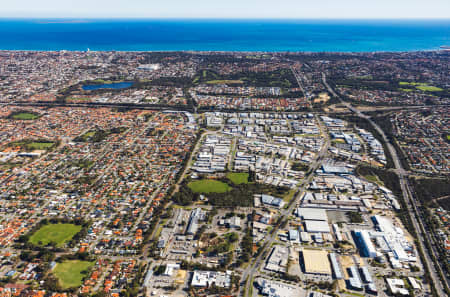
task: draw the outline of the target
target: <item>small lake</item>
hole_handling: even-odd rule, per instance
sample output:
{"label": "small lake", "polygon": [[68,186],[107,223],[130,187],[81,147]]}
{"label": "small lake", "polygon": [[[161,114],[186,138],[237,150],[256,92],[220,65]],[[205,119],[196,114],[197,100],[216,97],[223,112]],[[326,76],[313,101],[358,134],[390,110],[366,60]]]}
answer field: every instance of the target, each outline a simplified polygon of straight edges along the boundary
{"label": "small lake", "polygon": [[131,87],[133,84],[133,82],[120,82],[116,83],[100,84],[88,85],[84,85],[83,84],[82,89],[87,91],[103,89],[123,89]]}

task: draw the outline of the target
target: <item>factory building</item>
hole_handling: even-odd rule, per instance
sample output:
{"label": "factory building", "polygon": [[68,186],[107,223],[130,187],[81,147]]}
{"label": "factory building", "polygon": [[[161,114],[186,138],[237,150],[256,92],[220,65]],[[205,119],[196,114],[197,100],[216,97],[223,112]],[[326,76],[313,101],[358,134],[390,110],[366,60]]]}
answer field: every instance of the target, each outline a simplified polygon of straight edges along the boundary
{"label": "factory building", "polygon": [[337,279],[343,279],[344,277],[339,261],[338,256],[336,253],[330,253],[329,256],[331,264],[333,270],[334,276]]}
{"label": "factory building", "polygon": [[349,276],[348,283],[349,287],[354,290],[361,290],[363,289],[363,285],[357,270],[356,266],[352,266],[348,268],[349,272]]}
{"label": "factory building", "polygon": [[318,250],[304,249],[302,252],[304,267],[305,273],[311,274],[324,275],[331,275],[331,269],[330,264],[328,258],[328,252],[324,250]]}
{"label": "factory building", "polygon": [[355,230],[355,235],[357,239],[357,243],[358,243],[362,251],[364,256],[371,258],[376,258],[377,254],[376,250],[370,238],[368,231],[364,230]]}

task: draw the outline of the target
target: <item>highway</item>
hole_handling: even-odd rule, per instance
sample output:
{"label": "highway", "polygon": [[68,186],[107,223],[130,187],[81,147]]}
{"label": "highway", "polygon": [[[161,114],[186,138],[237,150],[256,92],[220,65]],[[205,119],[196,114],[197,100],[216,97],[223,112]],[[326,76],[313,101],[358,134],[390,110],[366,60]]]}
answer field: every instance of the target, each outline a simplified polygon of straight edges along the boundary
{"label": "highway", "polygon": [[326,80],[326,76],[322,72],[322,77],[323,83],[330,93],[341,101],[347,108],[360,117],[368,120],[373,127],[382,137],[388,148],[389,152],[392,157],[395,169],[399,179],[402,192],[403,198],[406,203],[409,215],[415,231],[418,237],[418,243],[424,254],[424,262],[430,272],[430,276],[434,284],[439,296],[446,296],[444,286],[439,277],[436,268],[444,275],[439,262],[433,262],[431,255],[438,259],[435,249],[429,251],[426,247],[425,242],[427,239],[431,246],[432,241],[429,234],[421,230],[425,230],[421,215],[419,215],[418,206],[421,203],[414,198],[410,186],[407,180],[407,173],[404,169],[397,154],[396,150],[383,131],[372,119],[355,108],[349,103],[344,101],[329,85]]}

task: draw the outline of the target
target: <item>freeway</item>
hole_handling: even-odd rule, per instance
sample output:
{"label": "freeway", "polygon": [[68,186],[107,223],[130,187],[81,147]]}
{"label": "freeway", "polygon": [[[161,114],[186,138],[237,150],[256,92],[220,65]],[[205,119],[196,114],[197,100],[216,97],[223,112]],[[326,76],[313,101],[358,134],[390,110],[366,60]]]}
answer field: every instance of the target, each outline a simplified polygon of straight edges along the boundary
{"label": "freeway", "polygon": [[291,70],[302,92],[304,97],[306,97],[306,95],[301,79],[300,74],[292,67],[291,66]]}
{"label": "freeway", "polygon": [[[418,243],[424,254],[424,264],[429,270],[431,279],[432,279],[439,296],[446,296],[444,286],[439,277],[437,270],[438,269],[442,275],[444,275],[441,267],[438,261],[433,262],[431,255],[436,259],[438,259],[435,249],[428,250],[424,240],[426,240],[431,244],[430,234],[426,233],[424,227],[423,218],[419,215],[418,206],[421,203],[415,199],[413,195],[407,179],[407,173],[404,169],[401,163],[395,148],[386,136],[384,132],[371,118],[355,108],[349,103],[343,100],[329,85],[326,80],[326,76],[322,72],[322,79],[323,83],[330,93],[337,98],[350,110],[358,116],[367,120],[378,133],[382,136],[383,140],[386,144],[390,154],[392,157],[395,169],[399,179],[403,197],[414,229],[418,237]],[[448,286],[447,282],[445,286]]]}
{"label": "freeway", "polygon": [[[33,102],[8,102],[0,101],[0,106],[5,106],[9,105],[16,106],[45,107],[64,107],[87,108],[125,108],[129,109],[152,110],[156,111],[157,110],[163,111],[170,110],[184,111],[194,113],[194,114],[206,112],[210,112],[212,110],[204,110],[198,111],[196,107],[192,108],[191,106],[172,106],[160,105],[142,104],[120,103],[98,103],[94,102],[90,103],[68,103],[51,101]],[[408,109],[409,110],[429,108],[434,108],[444,106],[449,106],[450,104],[442,104],[440,105],[422,105],[400,106],[380,106],[368,107],[365,112],[402,110]],[[247,112],[267,112],[258,109],[256,110],[249,108],[241,110]],[[233,109],[221,109],[220,112],[227,113],[234,113],[237,111]],[[305,113],[303,109],[298,111],[286,111],[285,114]],[[309,113],[316,114],[324,113],[321,111],[308,111]],[[301,86],[301,82],[298,80],[299,86]],[[355,111],[360,112],[356,108]],[[338,111],[337,111],[337,113],[343,113]],[[335,94],[333,90],[333,94]]]}

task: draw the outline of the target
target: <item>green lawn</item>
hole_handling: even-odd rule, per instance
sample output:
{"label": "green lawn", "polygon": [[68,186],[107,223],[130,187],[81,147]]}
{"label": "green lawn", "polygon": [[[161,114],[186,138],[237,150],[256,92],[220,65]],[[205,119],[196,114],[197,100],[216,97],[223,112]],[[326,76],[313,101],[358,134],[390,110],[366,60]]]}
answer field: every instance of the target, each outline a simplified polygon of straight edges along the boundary
{"label": "green lawn", "polygon": [[55,144],[55,142],[47,140],[36,140],[24,139],[26,140],[17,141],[9,143],[8,146],[19,146],[26,149],[27,151],[38,150],[48,150],[52,148]]}
{"label": "green lawn", "polygon": [[406,82],[402,81],[398,83],[400,84],[398,85],[407,86],[412,86],[419,85],[419,83],[411,82]]}
{"label": "green lawn", "polygon": [[189,183],[188,182],[188,186],[193,192],[198,193],[223,193],[227,192],[231,190],[231,187],[227,184],[220,181],[203,179],[205,180],[203,180],[193,181]]}
{"label": "green lawn", "polygon": [[29,240],[32,244],[39,245],[40,243],[44,246],[53,241],[59,247],[68,241],[72,239],[72,237],[80,231],[82,227],[78,225],[70,224],[49,224],[43,226],[32,235]]}
{"label": "green lawn", "polygon": [[41,117],[37,114],[26,112],[21,112],[12,115],[12,118],[18,120],[33,120],[38,118]]}
{"label": "green lawn", "polygon": [[208,84],[241,84],[244,82],[241,80],[211,80],[206,82]]}
{"label": "green lawn", "polygon": [[[287,194],[284,195],[283,200],[284,202],[288,203],[293,197],[296,192],[296,190],[294,189],[290,189],[292,190],[289,190]],[[286,207],[288,206],[287,204]]]}
{"label": "green lawn", "polygon": [[231,173],[231,172],[227,174],[227,178],[235,184],[237,185],[242,184],[247,184],[248,182],[249,174],[247,173]]}
{"label": "green lawn", "polygon": [[95,264],[94,262],[74,260],[70,260],[72,261],[67,261],[57,264],[52,272],[59,281],[60,286],[64,289],[76,287],[81,287],[83,278],[88,274],[88,270]]}
{"label": "green lawn", "polygon": [[[404,86],[413,86],[417,89],[424,91],[432,92],[443,91],[443,89],[438,87],[432,86],[429,85],[425,83],[411,82],[399,82],[399,85]],[[410,89],[403,89],[406,90],[412,90]]]}
{"label": "green lawn", "polygon": [[90,132],[86,132],[83,136],[83,138],[87,138],[86,139],[95,135],[96,132],[94,131],[88,131]]}
{"label": "green lawn", "polygon": [[379,176],[373,175],[365,175],[364,177],[369,181],[373,183],[380,184],[384,186],[384,183],[377,177]]}
{"label": "green lawn", "polygon": [[32,150],[46,150],[51,148],[55,143],[53,142],[32,142],[28,144],[27,143],[27,148],[31,149]]}
{"label": "green lawn", "polygon": [[99,84],[106,84],[119,83],[124,81],[122,80],[116,80],[114,81],[112,80],[96,79],[92,81],[92,83]]}
{"label": "green lawn", "polygon": [[426,85],[419,85],[421,86],[416,86],[416,88],[421,90],[424,91],[435,92],[439,91],[443,91],[443,89],[438,87]]}
{"label": "green lawn", "polygon": [[80,101],[87,101],[91,100],[91,98],[85,97],[68,97],[67,100]]}

